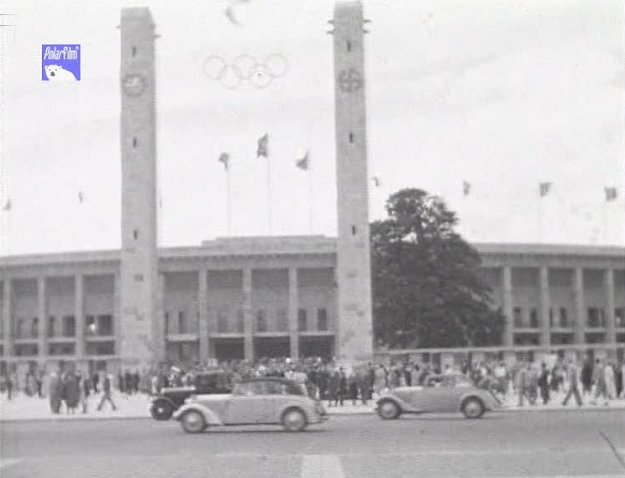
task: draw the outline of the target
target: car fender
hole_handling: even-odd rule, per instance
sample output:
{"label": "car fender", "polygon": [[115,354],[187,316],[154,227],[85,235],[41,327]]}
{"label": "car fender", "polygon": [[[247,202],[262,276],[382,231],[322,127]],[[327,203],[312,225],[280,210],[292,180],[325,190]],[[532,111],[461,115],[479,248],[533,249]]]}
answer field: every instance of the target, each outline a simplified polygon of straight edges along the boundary
{"label": "car fender", "polygon": [[409,411],[409,412],[414,411],[418,411],[414,407],[402,400],[398,397],[390,393],[382,396],[376,400],[376,407],[379,407],[380,404],[385,401],[390,401],[394,403],[398,406],[400,412]]}
{"label": "car fender", "polygon": [[208,425],[223,425],[222,420],[210,409],[202,405],[198,404],[185,404],[175,412],[173,416],[176,420],[180,420],[180,419],[184,413],[190,410],[194,410],[199,412],[203,415],[205,420]]}
{"label": "car fender", "polygon": [[297,408],[301,409],[304,413],[308,422],[315,422],[315,405],[306,401],[301,401],[296,399],[292,399],[280,405],[279,417],[281,417],[287,409],[292,408]]}
{"label": "car fender", "polygon": [[171,399],[165,396],[161,395],[156,395],[151,401],[152,404],[158,401],[162,401],[160,400],[167,402],[173,406],[175,408],[176,406]]}
{"label": "car fender", "polygon": [[486,411],[491,409],[491,401],[482,395],[479,390],[470,390],[461,396],[458,405],[458,411],[462,411],[463,404],[467,399],[474,398],[478,399],[483,405]]}

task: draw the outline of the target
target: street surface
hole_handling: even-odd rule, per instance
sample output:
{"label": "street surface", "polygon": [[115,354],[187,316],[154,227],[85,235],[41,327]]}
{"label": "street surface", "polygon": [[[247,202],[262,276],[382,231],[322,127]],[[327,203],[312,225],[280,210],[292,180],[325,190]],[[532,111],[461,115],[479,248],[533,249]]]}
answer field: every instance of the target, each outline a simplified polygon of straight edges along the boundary
{"label": "street surface", "polygon": [[101,477],[270,478],[375,478],[424,477],[440,478],[549,477],[624,477],[625,471],[598,431],[608,436],[621,455],[625,454],[625,414],[622,410],[588,411],[575,410],[570,412],[514,413],[493,413],[480,420],[467,420],[455,415],[441,416],[406,416],[394,421],[381,421],[377,416],[367,415],[333,417],[322,426],[315,426],[302,433],[287,433],[276,427],[212,428],[198,436],[185,434],[176,421],[158,422],[146,419],[2,422],[2,459],[0,473],[3,478],[82,478]]}

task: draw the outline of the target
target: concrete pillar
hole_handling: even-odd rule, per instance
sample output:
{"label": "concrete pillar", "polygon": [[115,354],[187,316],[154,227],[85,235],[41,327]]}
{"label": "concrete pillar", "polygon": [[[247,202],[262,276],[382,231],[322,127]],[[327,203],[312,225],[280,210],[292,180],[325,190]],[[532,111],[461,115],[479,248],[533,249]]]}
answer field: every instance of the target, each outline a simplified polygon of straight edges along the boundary
{"label": "concrete pillar", "polygon": [[550,333],[551,333],[550,318],[550,300],[549,281],[548,268],[545,266],[541,266],[539,270],[539,288],[540,316],[540,346],[550,346],[551,342],[551,338]]}
{"label": "concrete pillar", "polygon": [[575,307],[575,344],[585,344],[585,339],[584,334],[586,317],[585,310],[584,289],[583,272],[583,268],[579,267],[575,267],[574,274],[573,287]]}
{"label": "concrete pillar", "polygon": [[337,250],[338,306],[336,336],[336,351],[340,359],[354,363],[371,361],[373,357],[373,334],[370,249],[369,210],[369,188],[370,178],[368,174],[366,112],[366,80],[363,8],[361,2],[336,2],[333,21],[334,67],[335,79],[335,128],[337,195]]}
{"label": "concrete pillar", "polygon": [[503,346],[510,347],[514,345],[514,322],[512,296],[512,271],[510,266],[504,266],[502,269],[502,281],[503,303],[503,310],[505,317],[503,336]]}
{"label": "concrete pillar", "polygon": [[198,329],[199,337],[199,357],[201,362],[205,362],[211,355],[209,348],[210,347],[209,330],[208,303],[208,293],[207,268],[205,264],[202,264],[198,273],[198,297],[199,319],[199,325]]}
{"label": "concrete pillar", "polygon": [[606,344],[616,344],[615,303],[614,273],[613,269],[609,268],[604,271],[604,289],[606,292],[606,309],[605,313],[606,323]]}
{"label": "concrete pillar", "polygon": [[244,328],[244,354],[245,360],[253,361],[254,355],[253,331],[254,329],[254,319],[252,311],[252,268],[246,266],[243,270],[243,306]]}
{"label": "concrete pillar", "polygon": [[[115,353],[117,357],[120,357],[121,337],[122,333],[121,328],[121,322],[122,318],[121,309],[121,275],[118,271],[114,276],[114,314],[113,323],[115,339]],[[109,371],[111,369],[106,369]]]}
{"label": "concrete pillar", "polygon": [[84,328],[85,324],[84,311],[84,283],[82,274],[77,274],[74,278],[74,289],[75,295],[74,312],[76,328],[75,331],[76,346],[75,353],[77,359],[82,360],[85,354],[85,335]]}
{"label": "concrete pillar", "polygon": [[39,360],[42,365],[45,361],[45,357],[47,356],[47,339],[46,334],[47,304],[46,279],[43,275],[37,278],[38,288],[38,314],[37,312],[38,320],[38,350]]}
{"label": "concrete pillar", "polygon": [[3,330],[4,352],[4,357],[7,358],[13,355],[12,341],[13,337],[12,316],[12,286],[11,279],[5,276],[3,283],[3,308],[2,312]]}
{"label": "concrete pillar", "polygon": [[292,359],[299,359],[299,344],[298,321],[298,311],[299,307],[298,298],[298,276],[296,267],[289,267],[289,288],[288,311],[290,346],[290,355]]}

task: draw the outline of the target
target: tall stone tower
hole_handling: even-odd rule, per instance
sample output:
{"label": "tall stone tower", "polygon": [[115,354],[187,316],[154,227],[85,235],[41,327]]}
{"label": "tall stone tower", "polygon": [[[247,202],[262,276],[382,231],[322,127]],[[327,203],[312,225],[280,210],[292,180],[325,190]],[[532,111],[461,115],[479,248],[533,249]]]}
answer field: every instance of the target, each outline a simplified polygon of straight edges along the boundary
{"label": "tall stone tower", "polygon": [[119,291],[121,302],[121,320],[118,321],[122,367],[142,367],[147,366],[162,358],[163,341],[158,312],[159,284],[157,254],[157,175],[156,148],[155,64],[155,27],[148,8],[126,8],[121,11],[121,114],[120,137],[122,168],[122,243]]}
{"label": "tall stone tower", "polygon": [[372,360],[373,349],[368,199],[368,182],[364,53],[364,28],[363,8],[361,2],[356,0],[344,1],[338,0],[335,6],[333,29],[335,81],[335,121],[337,176],[338,234],[337,263],[338,293],[338,328],[336,352],[340,358],[355,361]]}

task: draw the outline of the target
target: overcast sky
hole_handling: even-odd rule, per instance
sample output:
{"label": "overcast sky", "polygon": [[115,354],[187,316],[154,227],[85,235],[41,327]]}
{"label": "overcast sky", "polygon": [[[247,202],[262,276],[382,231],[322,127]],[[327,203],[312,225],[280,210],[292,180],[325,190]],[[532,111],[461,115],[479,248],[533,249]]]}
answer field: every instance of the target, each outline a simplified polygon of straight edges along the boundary
{"label": "overcast sky", "polygon": [[[192,245],[227,234],[226,175],[217,158],[224,150],[232,155],[232,235],[267,235],[267,160],[255,157],[257,136],[270,133],[273,234],[309,234],[309,207],[312,199],[313,233],[334,236],[336,229],[332,38],[326,33],[334,2],[330,0],[253,0],[233,8],[239,27],[225,16],[226,0],[153,2],[83,1],[3,1],[3,11],[15,14],[16,28],[3,27],[5,60],[2,200],[11,202],[10,211],[1,211],[0,254],[10,254],[119,248],[120,240],[119,58],[120,48],[119,18],[121,6],[150,6],[157,28],[158,154],[161,198],[160,243],[165,246]],[[418,187],[443,197],[459,215],[461,233],[474,242],[532,242],[625,245],[624,70],[623,2],[616,0],[560,1],[512,0],[372,0],[364,2],[370,33],[366,38],[369,152],[370,175],[380,177],[381,187],[371,189],[371,217],[382,217],[385,198],[402,187]],[[219,55],[229,62],[244,52],[260,59],[277,52],[288,60],[288,72],[265,89],[245,88],[229,89],[204,75],[202,66],[210,55]],[[71,85],[41,81],[41,44],[78,43],[82,48],[82,80]],[[297,155],[309,148],[311,159],[311,199],[307,174],[293,165]],[[551,192],[539,202],[538,183],[553,182]],[[604,187],[618,187],[618,200],[605,202]],[[462,181],[472,183],[471,193],[463,198]]]}

